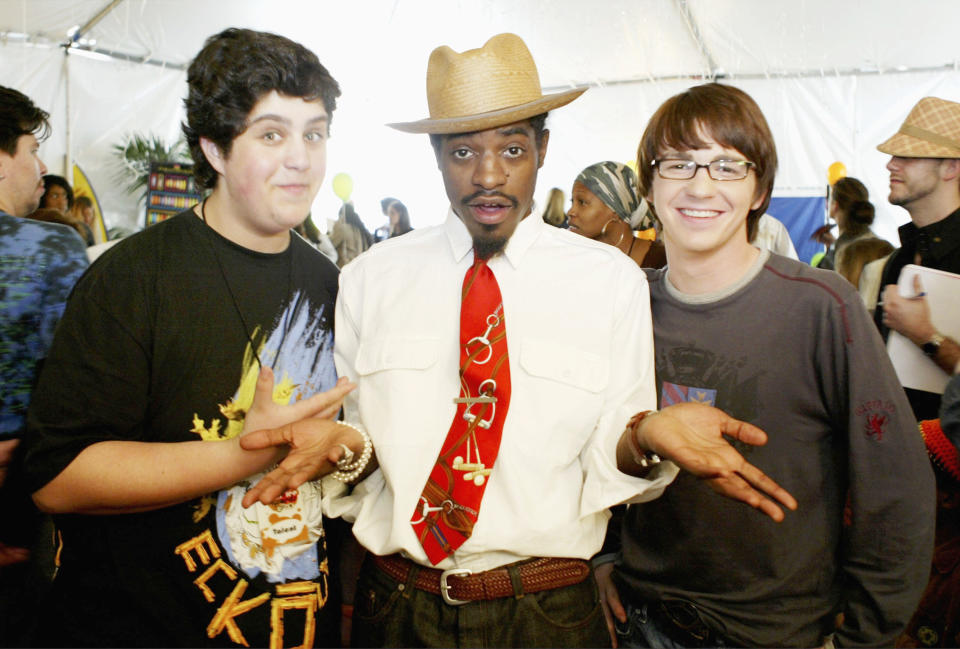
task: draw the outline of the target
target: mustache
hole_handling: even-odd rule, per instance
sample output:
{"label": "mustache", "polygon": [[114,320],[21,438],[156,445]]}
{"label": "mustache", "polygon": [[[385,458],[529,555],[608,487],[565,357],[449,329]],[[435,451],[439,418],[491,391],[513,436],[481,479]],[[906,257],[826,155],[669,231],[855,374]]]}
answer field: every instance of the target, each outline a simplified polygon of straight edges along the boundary
{"label": "mustache", "polygon": [[462,199],[461,203],[465,206],[467,206],[472,202],[478,198],[487,198],[500,197],[509,201],[515,209],[518,205],[518,201],[515,197],[496,191],[485,191],[481,190]]}

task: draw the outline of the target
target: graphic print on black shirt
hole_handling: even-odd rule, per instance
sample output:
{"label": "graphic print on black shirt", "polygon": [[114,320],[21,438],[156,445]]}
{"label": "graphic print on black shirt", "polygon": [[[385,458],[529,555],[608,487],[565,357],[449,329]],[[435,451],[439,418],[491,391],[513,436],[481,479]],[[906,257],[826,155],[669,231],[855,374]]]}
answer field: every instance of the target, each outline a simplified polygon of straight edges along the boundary
{"label": "graphic print on black shirt", "polygon": [[[696,402],[717,407],[746,421],[755,419],[758,406],[760,374],[740,376],[748,365],[744,359],[721,357],[711,351],[690,344],[675,347],[669,350],[657,349],[656,354],[657,380],[660,387],[660,409],[681,402]],[[741,454],[749,455],[755,447],[735,439],[727,439]]]}
{"label": "graphic print on black shirt", "polygon": [[[255,391],[259,359],[274,371],[274,402],[294,403],[336,385],[333,355],[333,309],[337,288],[337,268],[296,236],[284,253],[268,254],[247,250],[217,235],[209,237],[197,215],[187,211],[128,238],[103,255],[74,289],[28,415],[31,433],[25,462],[32,491],[50,482],[90,444],[114,441],[173,443],[193,441],[216,444],[240,434]],[[72,514],[55,516],[63,538],[61,567],[52,589],[47,646],[336,646],[339,642],[338,588],[331,581],[318,484],[309,483],[272,506],[239,507],[242,495],[259,474],[219,492],[169,507],[121,514]],[[228,276],[232,296],[223,283]]]}
{"label": "graphic print on black shirt", "polygon": [[[324,541],[320,484],[311,482],[285,493],[279,502],[268,506],[258,503],[245,510],[240,504],[245,492],[267,472],[262,472],[214,495],[204,498],[195,506],[194,521],[215,519],[215,535],[208,529],[176,546],[174,553],[183,558],[187,572],[200,573],[195,582],[208,601],[216,601],[216,594],[206,583],[205,576],[220,571],[236,584],[207,628],[207,635],[212,638],[225,630],[235,643],[249,646],[237,619],[245,613],[261,606],[270,608],[271,646],[313,645],[315,631],[315,612],[325,606],[329,593],[329,568]],[[316,345],[318,333],[314,324],[319,320],[306,303],[296,299],[288,306],[255,354],[248,346],[244,355],[243,376],[235,394],[227,403],[217,404],[223,417],[205,421],[195,415],[192,432],[211,442],[233,438],[242,431],[244,415],[252,403],[259,367],[256,358],[275,369],[274,401],[279,404],[293,403],[327,388],[331,380],[330,367],[318,373],[317,356],[302,352]],[[303,611],[303,638],[286,638],[283,621],[295,609]],[[265,592],[242,601],[248,581],[262,577],[270,584],[276,584],[275,593]],[[326,331],[320,337],[322,346],[332,349],[332,332]]]}

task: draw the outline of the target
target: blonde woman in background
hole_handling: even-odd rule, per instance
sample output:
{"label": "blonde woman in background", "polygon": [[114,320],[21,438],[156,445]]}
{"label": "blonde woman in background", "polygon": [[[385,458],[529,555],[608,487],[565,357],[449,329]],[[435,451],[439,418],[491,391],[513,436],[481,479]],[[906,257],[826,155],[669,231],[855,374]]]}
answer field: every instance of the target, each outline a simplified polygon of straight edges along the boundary
{"label": "blonde woman in background", "polygon": [[886,240],[874,237],[868,237],[850,243],[843,250],[843,255],[838,257],[836,270],[855,287],[859,287],[862,272],[867,264],[873,261],[887,257],[894,250],[894,246]]}
{"label": "blonde woman in background", "polygon": [[542,217],[545,222],[556,227],[566,227],[566,213],[564,212],[565,196],[561,189],[555,187],[550,190],[548,195]]}

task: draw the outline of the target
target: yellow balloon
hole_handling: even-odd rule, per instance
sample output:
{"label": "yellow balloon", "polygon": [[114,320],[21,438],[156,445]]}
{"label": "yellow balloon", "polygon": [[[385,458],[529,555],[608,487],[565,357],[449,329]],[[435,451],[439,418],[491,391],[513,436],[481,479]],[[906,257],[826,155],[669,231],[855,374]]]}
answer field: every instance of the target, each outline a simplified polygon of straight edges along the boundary
{"label": "yellow balloon", "polygon": [[348,201],[353,189],[353,181],[349,174],[341,172],[335,175],[332,182],[333,192],[344,202]]}
{"label": "yellow balloon", "polygon": [[638,170],[637,163],[636,159],[632,159],[625,162],[625,166],[629,167],[636,174],[638,174]]}
{"label": "yellow balloon", "polygon": [[842,162],[838,161],[831,164],[828,168],[827,177],[829,185],[833,185],[842,178],[846,177],[847,173],[845,165]]}

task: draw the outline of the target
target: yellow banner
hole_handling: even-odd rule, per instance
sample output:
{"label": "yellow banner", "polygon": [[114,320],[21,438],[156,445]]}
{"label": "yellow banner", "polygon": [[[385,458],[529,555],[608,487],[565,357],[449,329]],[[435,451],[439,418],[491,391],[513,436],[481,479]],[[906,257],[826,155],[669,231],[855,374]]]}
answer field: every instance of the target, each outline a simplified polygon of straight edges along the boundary
{"label": "yellow banner", "polygon": [[83,195],[91,200],[93,209],[93,216],[92,223],[87,223],[93,233],[95,243],[102,243],[107,241],[107,236],[100,206],[96,195],[88,179],[80,167],[76,164],[73,165],[73,189],[75,199]]}

